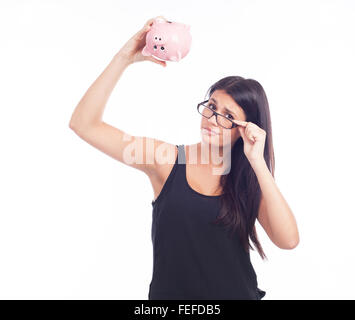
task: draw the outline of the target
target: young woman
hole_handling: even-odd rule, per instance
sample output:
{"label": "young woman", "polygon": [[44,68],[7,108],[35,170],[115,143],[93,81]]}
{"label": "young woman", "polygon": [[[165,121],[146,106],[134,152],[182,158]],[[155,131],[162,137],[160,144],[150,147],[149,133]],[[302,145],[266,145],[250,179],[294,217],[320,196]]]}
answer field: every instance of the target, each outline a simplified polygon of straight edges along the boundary
{"label": "young woman", "polygon": [[[207,100],[198,104],[197,110],[201,115],[201,142],[191,145],[174,145],[160,140],[143,137],[133,137],[102,121],[102,115],[109,96],[126,67],[135,62],[148,60],[166,67],[166,63],[151,56],[142,56],[141,51],[145,44],[145,36],[153,22],[153,17],[124,45],[84,95],[74,111],[69,126],[85,141],[119,161],[142,171],[149,177],[154,191],[152,233],[154,260],[153,275],[149,290],[148,299],[248,299],[261,300],[266,292],[258,288],[257,277],[250,260],[249,249],[254,250],[249,241],[250,237],[263,260],[266,256],[257,238],[255,223],[257,219],[273,243],[281,249],[293,249],[300,243],[297,225],[293,214],[274,181],[274,156],[270,115],[267,98],[262,87],[257,81],[236,76],[226,77],[213,84],[209,90]],[[127,161],[127,150],[133,142],[125,137],[143,141],[143,148],[134,151],[145,159],[153,159],[157,161]],[[162,148],[172,161],[160,161]]]}

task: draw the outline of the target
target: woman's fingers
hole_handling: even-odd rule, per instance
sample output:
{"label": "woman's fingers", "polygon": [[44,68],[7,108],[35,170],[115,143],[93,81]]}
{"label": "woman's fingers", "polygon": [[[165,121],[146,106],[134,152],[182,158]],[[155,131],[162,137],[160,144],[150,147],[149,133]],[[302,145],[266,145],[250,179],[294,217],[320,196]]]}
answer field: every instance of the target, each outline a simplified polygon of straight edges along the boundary
{"label": "woman's fingers", "polygon": [[149,57],[145,58],[155,63],[162,65],[164,67],[166,67],[166,61],[162,61],[157,59],[152,56],[147,56]]}
{"label": "woman's fingers", "polygon": [[233,120],[234,123],[235,121],[235,123],[244,127],[247,127],[245,126],[249,123],[248,122],[239,120]]}
{"label": "woman's fingers", "polygon": [[166,21],[168,20],[163,16],[159,16],[152,18],[148,20],[144,26],[145,29],[147,26],[151,26],[151,25],[155,19],[160,18],[164,19]]}
{"label": "woman's fingers", "polygon": [[166,21],[168,20],[165,17],[161,16],[157,16],[157,17],[149,19],[144,25],[142,29],[138,31],[136,35],[140,41],[150,29],[155,19],[160,18],[164,19]]}

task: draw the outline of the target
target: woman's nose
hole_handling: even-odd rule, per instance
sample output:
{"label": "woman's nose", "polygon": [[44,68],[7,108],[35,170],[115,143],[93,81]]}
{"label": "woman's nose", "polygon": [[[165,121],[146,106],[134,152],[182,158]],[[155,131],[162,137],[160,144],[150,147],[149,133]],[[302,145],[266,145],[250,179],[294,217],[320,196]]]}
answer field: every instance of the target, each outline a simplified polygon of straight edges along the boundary
{"label": "woman's nose", "polygon": [[218,126],[217,122],[216,115],[213,115],[212,117],[208,119],[208,123],[209,122],[213,124],[216,126]]}

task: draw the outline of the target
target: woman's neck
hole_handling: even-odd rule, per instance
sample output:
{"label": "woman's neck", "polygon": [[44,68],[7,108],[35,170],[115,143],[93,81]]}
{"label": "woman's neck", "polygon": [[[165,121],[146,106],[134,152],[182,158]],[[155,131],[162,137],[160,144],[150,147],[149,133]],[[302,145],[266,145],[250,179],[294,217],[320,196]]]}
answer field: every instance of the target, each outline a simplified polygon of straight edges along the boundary
{"label": "woman's neck", "polygon": [[229,146],[223,147],[202,143],[200,142],[190,146],[188,152],[188,161],[190,165],[196,165],[200,167],[205,169],[212,174],[224,174],[224,171],[230,166],[231,158],[231,150]]}

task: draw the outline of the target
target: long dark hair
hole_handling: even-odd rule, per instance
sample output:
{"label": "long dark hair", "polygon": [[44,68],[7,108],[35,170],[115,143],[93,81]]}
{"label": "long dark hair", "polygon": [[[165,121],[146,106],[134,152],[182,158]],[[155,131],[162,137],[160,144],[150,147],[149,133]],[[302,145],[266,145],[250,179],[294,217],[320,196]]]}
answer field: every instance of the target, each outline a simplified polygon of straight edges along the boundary
{"label": "long dark hair", "polygon": [[[228,227],[237,232],[242,245],[249,255],[249,248],[254,250],[249,241],[249,237],[257,248],[258,252],[262,259],[267,258],[258,239],[255,226],[261,199],[261,189],[254,171],[244,153],[243,149],[244,145],[243,140],[240,136],[234,144],[231,151],[231,165],[229,173],[221,176],[220,182],[223,192],[221,198],[221,210],[216,222],[221,222]],[[218,81],[209,88],[207,94],[210,97],[215,90],[222,90],[229,94],[244,111],[246,115],[246,121],[254,123],[267,132],[264,150],[264,158],[268,168],[274,178],[275,164],[275,160],[273,147],[271,121],[268,101],[264,89],[258,81],[237,76],[228,76]]]}

